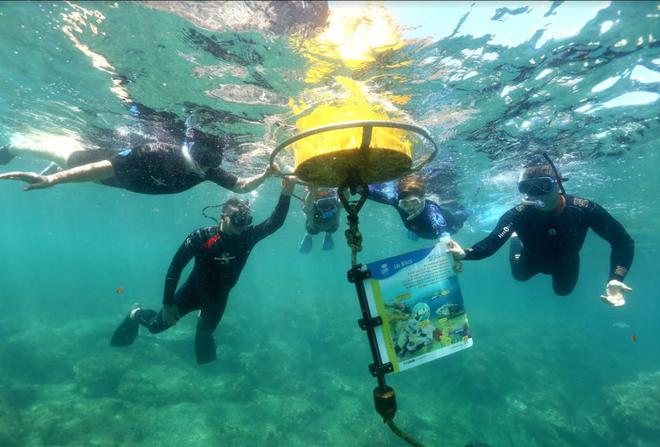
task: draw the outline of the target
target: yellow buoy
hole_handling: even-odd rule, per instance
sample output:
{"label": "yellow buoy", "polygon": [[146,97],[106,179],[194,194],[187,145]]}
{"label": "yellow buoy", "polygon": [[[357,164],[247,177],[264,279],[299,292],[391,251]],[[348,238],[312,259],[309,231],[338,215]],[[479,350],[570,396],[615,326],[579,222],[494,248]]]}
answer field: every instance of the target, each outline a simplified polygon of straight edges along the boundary
{"label": "yellow buoy", "polygon": [[[418,169],[432,159],[437,151],[435,144],[426,131],[414,125],[389,121],[354,121],[328,125],[302,132],[280,144],[271,155],[271,167],[277,171],[278,167],[274,163],[279,152],[286,147],[294,145],[295,167],[293,172],[279,172],[283,175],[295,175],[303,181],[323,186],[340,186],[348,182],[369,184],[382,182],[394,179],[409,171]],[[413,164],[413,141],[423,139],[433,147],[424,157]]]}
{"label": "yellow buoy", "polygon": [[[348,182],[370,184],[394,179],[413,169],[417,169],[433,157],[437,149],[430,135],[423,129],[414,125],[393,121],[382,107],[369,101],[365,93],[353,80],[338,78],[339,83],[344,87],[346,94],[313,108],[301,111],[295,127],[301,132],[277,146],[271,157],[271,166],[277,170],[274,160],[283,148],[293,149],[295,167],[293,172],[283,174],[296,176],[304,181],[323,186],[339,186]],[[422,162],[414,162],[414,157],[423,147],[430,148]]]}

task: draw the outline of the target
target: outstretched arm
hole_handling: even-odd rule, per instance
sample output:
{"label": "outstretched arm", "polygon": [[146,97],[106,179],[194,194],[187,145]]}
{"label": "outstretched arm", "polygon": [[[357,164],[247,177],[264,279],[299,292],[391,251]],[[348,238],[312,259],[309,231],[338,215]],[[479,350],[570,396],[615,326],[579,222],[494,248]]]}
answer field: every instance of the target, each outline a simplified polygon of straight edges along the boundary
{"label": "outstretched arm", "polygon": [[69,169],[50,175],[42,175],[30,172],[11,172],[0,175],[0,180],[18,180],[28,183],[23,190],[41,189],[51,187],[60,183],[76,182],[99,181],[114,177],[115,173],[114,169],[110,161],[106,160],[88,164]]}
{"label": "outstretched arm", "polygon": [[384,204],[396,206],[398,203],[399,197],[396,188],[390,190],[390,182],[387,183],[368,185],[368,199]]}
{"label": "outstretched arm", "polygon": [[283,225],[289,208],[291,197],[295,185],[295,181],[293,178],[285,177],[282,180],[282,188],[280,197],[274,210],[270,217],[263,222],[254,227],[254,233],[257,241],[273,233]]}
{"label": "outstretched arm", "polygon": [[515,219],[517,212],[514,208],[504,214],[499,220],[496,226],[490,234],[483,239],[472,246],[472,247],[465,250],[465,255],[463,259],[468,260],[479,260],[490,256],[496,252],[510,237],[515,230]]}
{"label": "outstretched arm", "polygon": [[262,184],[272,173],[272,169],[268,166],[263,173],[256,176],[244,178],[238,178],[234,186],[231,190],[236,193],[246,193],[254,190]]}

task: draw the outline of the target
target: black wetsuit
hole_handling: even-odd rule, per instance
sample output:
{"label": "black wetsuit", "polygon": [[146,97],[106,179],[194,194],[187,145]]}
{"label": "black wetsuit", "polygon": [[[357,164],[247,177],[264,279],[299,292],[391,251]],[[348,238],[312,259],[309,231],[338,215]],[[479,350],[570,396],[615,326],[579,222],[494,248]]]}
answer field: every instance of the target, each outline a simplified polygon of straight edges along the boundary
{"label": "black wetsuit", "polygon": [[[231,236],[220,233],[217,226],[200,228],[189,235],[176,253],[169,267],[165,283],[163,305],[176,305],[181,317],[194,310],[201,310],[198,321],[195,342],[198,363],[205,363],[215,360],[215,346],[212,335],[223,316],[229,293],[236,283],[252,249],[260,240],[273,233],[282,226],[290,205],[290,196],[281,195],[275,209],[269,218],[258,225],[250,226],[239,235]],[[136,319],[152,333],[158,333],[172,326],[163,321],[161,313],[146,309],[142,309],[137,312]],[[193,270],[184,284],[176,291],[182,270],[194,258],[195,260]]]}
{"label": "black wetsuit", "polygon": [[229,173],[218,167],[207,170],[205,177],[190,171],[183,156],[181,146],[165,143],[149,142],[133,148],[120,151],[96,150],[77,151],[72,153],[68,161],[68,168],[74,167],[103,160],[111,161],[116,176],[99,182],[105,185],[122,188],[134,192],[146,194],[172,194],[181,192],[191,188],[204,181],[211,181],[227,189],[233,189],[238,179],[235,175]]}
{"label": "black wetsuit", "polygon": [[493,255],[515,231],[518,237],[511,242],[510,262],[514,278],[521,281],[527,280],[538,273],[552,274],[554,291],[559,295],[567,295],[575,288],[579,270],[579,253],[589,228],[593,229],[597,234],[610,243],[611,250],[609,279],[623,280],[632,262],[634,254],[634,242],[621,224],[599,205],[592,201],[568,195],[565,199],[565,206],[559,215],[550,215],[527,205],[520,205],[507,211],[499,220],[494,230],[485,238],[467,250],[465,260],[478,260]]}

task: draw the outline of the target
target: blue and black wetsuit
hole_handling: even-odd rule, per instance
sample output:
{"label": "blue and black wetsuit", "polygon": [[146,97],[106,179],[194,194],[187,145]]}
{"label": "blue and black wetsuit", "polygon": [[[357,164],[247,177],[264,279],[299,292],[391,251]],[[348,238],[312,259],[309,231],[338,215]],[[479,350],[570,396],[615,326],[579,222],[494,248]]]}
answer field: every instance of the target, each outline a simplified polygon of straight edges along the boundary
{"label": "blue and black wetsuit", "polygon": [[514,279],[525,281],[539,273],[552,274],[554,291],[559,295],[567,295],[575,288],[579,271],[579,253],[589,228],[593,229],[598,235],[610,243],[611,248],[609,279],[623,280],[631,265],[634,255],[634,241],[619,222],[614,219],[608,212],[595,202],[574,196],[566,195],[565,200],[565,208],[557,215],[549,215],[527,205],[520,205],[507,211],[499,220],[494,230],[485,238],[466,250],[466,260],[478,260],[493,255],[515,231],[519,238],[511,240],[510,261]]}
{"label": "blue and black wetsuit", "polygon": [[398,212],[405,227],[418,236],[425,239],[438,239],[445,232],[453,234],[459,231],[468,216],[463,211],[453,212],[447,209],[442,208],[436,203],[428,199],[425,200],[425,206],[421,213],[412,219],[408,220],[408,214],[398,207],[399,195],[395,187],[390,189],[387,184],[380,184],[376,185],[369,185],[368,198],[377,202],[393,206]]}
{"label": "blue and black wetsuit", "polygon": [[336,232],[339,227],[340,213],[340,203],[338,198],[336,189],[325,189],[322,193],[317,195],[312,205],[312,210],[305,210],[307,216],[306,221],[306,230],[308,234],[315,235],[321,232],[332,233]]}
{"label": "blue and black wetsuit", "polygon": [[99,182],[106,185],[125,189],[134,192],[146,194],[172,194],[181,192],[189,189],[204,181],[211,181],[227,189],[233,189],[237,181],[237,177],[219,167],[208,170],[204,176],[198,174],[189,170],[182,152],[181,146],[165,143],[149,142],[133,148],[121,151],[95,150],[77,151],[72,153],[68,161],[69,168],[104,160],[110,161],[115,172],[115,177]]}
{"label": "blue and black wetsuit", "polygon": [[[179,248],[170,265],[167,273],[164,290],[163,305],[176,305],[181,317],[194,310],[201,310],[198,321],[195,342],[198,363],[205,363],[215,360],[215,346],[212,335],[223,315],[229,294],[237,281],[252,249],[261,240],[274,232],[283,225],[290,203],[290,196],[281,195],[275,209],[269,218],[258,225],[250,226],[239,235],[230,236],[220,232],[217,226],[200,228],[190,234]],[[146,309],[140,309],[134,317],[152,333],[162,332],[171,326],[163,321],[161,313]],[[194,258],[193,270],[183,285],[176,291],[182,270]]]}

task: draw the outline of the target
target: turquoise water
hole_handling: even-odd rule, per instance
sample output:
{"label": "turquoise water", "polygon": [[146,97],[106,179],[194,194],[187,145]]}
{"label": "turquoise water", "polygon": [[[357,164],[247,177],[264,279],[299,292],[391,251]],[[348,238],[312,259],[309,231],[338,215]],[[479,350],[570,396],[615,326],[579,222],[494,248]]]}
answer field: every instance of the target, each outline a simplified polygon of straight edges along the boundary
{"label": "turquoise water", "polygon": [[[309,90],[335,89],[332,76],[340,74],[364,83],[374,95],[410,95],[399,108],[444,142],[435,165],[453,171],[463,202],[475,212],[456,239],[466,246],[484,237],[502,212],[516,203],[515,184],[521,163],[532,153],[547,149],[568,178],[567,191],[597,201],[622,222],[636,241],[636,257],[626,281],[633,289],[624,308],[613,309],[598,300],[607,279],[609,246],[591,232],[582,251],[581,277],[574,292],[563,299],[552,294],[548,276],[515,283],[508,269],[506,247],[488,260],[467,264],[460,279],[475,342],[473,348],[388,378],[398,395],[398,425],[429,446],[462,446],[476,440],[495,446],[655,446],[660,436],[660,339],[657,332],[660,306],[652,278],[657,275],[660,182],[657,173],[659,67],[658,2],[469,4],[388,4],[395,24],[401,26],[404,45],[377,54],[373,63],[354,70],[327,56],[335,72],[309,85],[304,81],[313,64],[290,36],[302,26],[311,38],[322,31],[328,12],[322,3],[292,3],[289,10],[247,10],[241,5],[158,9],[135,3],[5,3],[0,3],[0,143],[32,134],[67,135],[91,146],[99,143],[99,131],[136,126],[114,85],[119,83],[132,100],[181,116],[204,110],[202,126],[230,133],[238,145],[227,157],[227,169],[253,176],[264,168],[273,132],[292,121],[288,101],[312,97]],[[0,183],[1,228],[0,349],[0,445],[5,446],[254,446],[403,446],[372,409],[369,344],[355,322],[361,316],[352,287],[345,279],[351,256],[338,233],[334,252],[320,251],[320,237],[309,256],[296,252],[305,221],[295,200],[283,228],[255,247],[216,334],[218,362],[196,366],[193,351],[194,318],[189,316],[168,332],[153,337],[143,332],[132,348],[118,350],[108,347],[109,336],[133,302],[157,308],[171,255],[191,230],[210,223],[200,213],[202,206],[223,201],[231,194],[208,184],[174,196],[146,196],[92,184],[69,185],[25,194],[17,183]],[[408,240],[394,211],[369,202],[360,216],[365,245],[359,260],[369,262],[428,245]],[[270,214],[280,186],[272,178],[251,195],[257,221]],[[47,163],[21,156],[2,169],[41,170]],[[331,3],[330,13],[347,7]]]}

